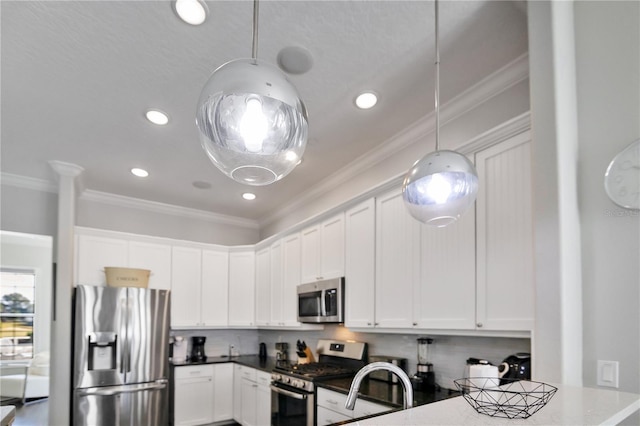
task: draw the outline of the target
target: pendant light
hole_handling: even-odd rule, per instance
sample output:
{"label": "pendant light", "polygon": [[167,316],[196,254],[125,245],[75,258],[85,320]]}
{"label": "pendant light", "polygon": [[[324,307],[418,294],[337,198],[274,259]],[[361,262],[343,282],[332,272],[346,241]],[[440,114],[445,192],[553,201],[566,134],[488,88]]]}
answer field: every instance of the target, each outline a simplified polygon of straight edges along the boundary
{"label": "pendant light", "polygon": [[436,78],[435,87],[435,151],[427,155],[415,163],[405,176],[402,187],[404,203],[411,215],[416,219],[426,224],[438,227],[444,227],[456,221],[475,201],[478,190],[478,177],[474,166],[466,156],[455,151],[439,149],[439,75],[440,69],[438,0],[435,0],[435,48],[436,52],[435,69]]}
{"label": "pendant light", "polygon": [[248,59],[237,59],[224,64],[214,71],[202,91],[197,105],[196,120],[202,145],[211,161],[226,175],[243,184],[258,186],[271,184],[287,175],[300,163],[307,143],[308,129],[307,111],[295,88],[278,68],[257,59],[258,25],[258,0],[254,0],[252,57]]}

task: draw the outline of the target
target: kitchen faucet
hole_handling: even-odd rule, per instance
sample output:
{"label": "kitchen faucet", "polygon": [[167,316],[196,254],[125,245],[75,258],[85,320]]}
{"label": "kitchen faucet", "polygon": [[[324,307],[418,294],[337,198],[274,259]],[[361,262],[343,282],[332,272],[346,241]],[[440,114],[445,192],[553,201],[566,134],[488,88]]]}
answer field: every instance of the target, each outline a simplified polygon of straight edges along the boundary
{"label": "kitchen faucet", "polygon": [[346,409],[353,410],[355,405],[359,388],[364,377],[372,371],[381,370],[387,370],[397,375],[400,379],[403,386],[404,396],[404,409],[412,408],[413,404],[413,389],[409,378],[403,370],[396,365],[386,362],[374,362],[365,366],[357,372],[353,380],[346,400],[345,407]]}

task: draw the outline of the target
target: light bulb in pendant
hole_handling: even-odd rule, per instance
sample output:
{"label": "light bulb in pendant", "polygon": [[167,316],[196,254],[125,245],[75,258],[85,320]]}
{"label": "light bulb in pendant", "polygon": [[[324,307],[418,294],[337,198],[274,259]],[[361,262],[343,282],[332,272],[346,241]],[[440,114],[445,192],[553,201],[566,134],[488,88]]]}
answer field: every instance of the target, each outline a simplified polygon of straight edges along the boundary
{"label": "light bulb in pendant", "polygon": [[426,194],[428,198],[434,200],[435,204],[442,204],[446,203],[452,191],[452,187],[449,181],[440,174],[435,174],[431,176],[430,180],[427,184],[426,189]]}
{"label": "light bulb in pendant", "polygon": [[261,151],[263,146],[263,142],[268,132],[268,123],[262,109],[262,104],[258,98],[249,98],[246,103],[246,110],[240,122],[240,132],[244,140],[244,143],[248,152],[257,153]]}

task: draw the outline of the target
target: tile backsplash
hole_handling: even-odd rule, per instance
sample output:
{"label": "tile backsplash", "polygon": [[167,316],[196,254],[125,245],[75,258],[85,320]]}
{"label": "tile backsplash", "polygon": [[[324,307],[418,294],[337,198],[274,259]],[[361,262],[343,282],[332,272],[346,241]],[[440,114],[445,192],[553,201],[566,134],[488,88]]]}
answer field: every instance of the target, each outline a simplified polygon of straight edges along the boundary
{"label": "tile backsplash", "polygon": [[[452,381],[463,376],[466,360],[470,357],[486,359],[496,365],[509,355],[518,352],[531,352],[530,338],[477,337],[418,334],[376,333],[354,332],[340,325],[327,325],[324,330],[316,331],[222,329],[218,330],[173,330],[170,335],[180,335],[188,338],[192,336],[206,336],[205,353],[209,356],[228,355],[230,344],[239,355],[257,354],[259,343],[265,342],[269,356],[275,356],[275,342],[289,342],[289,359],[296,361],[295,345],[297,340],[304,340],[309,347],[315,351],[318,339],[354,340],[368,343],[369,354],[402,357],[407,358],[408,374],[412,375],[416,372],[417,356],[417,337],[432,337],[434,341],[430,348],[430,357],[433,364],[437,383],[446,388],[456,389]],[[189,351],[191,345],[189,338]]]}

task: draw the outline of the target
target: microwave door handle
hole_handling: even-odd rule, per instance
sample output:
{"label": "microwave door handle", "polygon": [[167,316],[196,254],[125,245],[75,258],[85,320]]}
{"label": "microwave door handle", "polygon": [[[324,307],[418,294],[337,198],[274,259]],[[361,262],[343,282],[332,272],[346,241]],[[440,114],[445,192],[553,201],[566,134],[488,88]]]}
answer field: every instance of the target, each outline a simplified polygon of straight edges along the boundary
{"label": "microwave door handle", "polygon": [[321,293],[321,298],[320,302],[321,306],[321,315],[322,317],[326,317],[327,313],[326,300],[326,290],[322,290]]}

